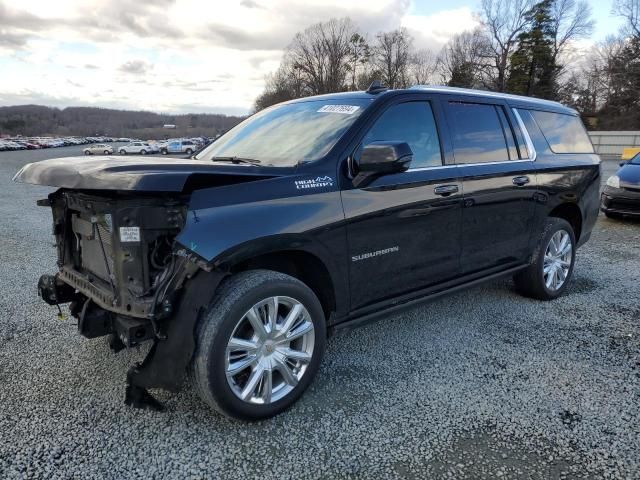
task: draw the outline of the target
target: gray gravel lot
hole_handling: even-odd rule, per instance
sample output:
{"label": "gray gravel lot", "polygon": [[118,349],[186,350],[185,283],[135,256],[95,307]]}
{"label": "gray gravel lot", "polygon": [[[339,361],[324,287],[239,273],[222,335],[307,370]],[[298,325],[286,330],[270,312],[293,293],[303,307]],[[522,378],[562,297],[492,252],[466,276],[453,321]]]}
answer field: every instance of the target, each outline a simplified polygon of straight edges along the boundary
{"label": "gray gravel lot", "polygon": [[[37,299],[35,285],[40,274],[55,271],[49,211],[35,205],[50,189],[11,183],[12,175],[26,162],[77,153],[78,147],[43,151],[0,153],[0,308],[4,315],[0,323],[0,478],[478,478],[640,478],[640,298],[640,222],[599,220],[591,241],[579,251],[574,279],[566,296],[548,304],[519,297],[508,279],[458,294],[330,339],[326,357],[315,383],[294,408],[274,419],[252,424],[230,421],[210,411],[188,388],[178,395],[157,393],[169,410],[162,414],[128,409],[123,403],[125,371],[145,353],[137,350],[112,355],[103,339],[81,339],[73,322],[56,320],[55,311]],[[607,162],[605,179],[618,165]]]}

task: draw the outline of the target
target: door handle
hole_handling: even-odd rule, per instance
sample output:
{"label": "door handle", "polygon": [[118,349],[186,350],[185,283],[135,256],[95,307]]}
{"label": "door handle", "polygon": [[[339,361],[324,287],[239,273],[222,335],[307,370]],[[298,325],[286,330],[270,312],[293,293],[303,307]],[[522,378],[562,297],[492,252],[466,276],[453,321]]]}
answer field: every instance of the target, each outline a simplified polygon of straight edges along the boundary
{"label": "door handle", "polygon": [[441,186],[436,186],[434,189],[434,193],[437,195],[444,196],[448,196],[454,193],[457,193],[459,190],[457,185],[439,185]]}
{"label": "door handle", "polygon": [[526,176],[517,176],[512,179],[512,183],[517,186],[523,186],[529,183],[530,181],[529,177],[525,175]]}

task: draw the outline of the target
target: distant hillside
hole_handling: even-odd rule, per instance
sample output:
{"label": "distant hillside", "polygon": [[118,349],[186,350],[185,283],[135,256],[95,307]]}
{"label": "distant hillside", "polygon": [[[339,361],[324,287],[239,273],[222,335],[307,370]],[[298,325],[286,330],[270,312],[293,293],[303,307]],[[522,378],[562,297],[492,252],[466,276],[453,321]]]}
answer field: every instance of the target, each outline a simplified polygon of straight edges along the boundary
{"label": "distant hillside", "polygon": [[[70,107],[61,109],[35,105],[0,107],[0,135],[12,135],[35,136],[45,135],[68,136],[86,136],[101,135],[147,139],[156,138],[190,136],[212,136],[225,131],[239,123],[244,118],[217,114],[196,114],[174,115],[159,114],[143,111],[133,111],[88,107]],[[166,124],[176,125],[176,129],[163,129]]]}

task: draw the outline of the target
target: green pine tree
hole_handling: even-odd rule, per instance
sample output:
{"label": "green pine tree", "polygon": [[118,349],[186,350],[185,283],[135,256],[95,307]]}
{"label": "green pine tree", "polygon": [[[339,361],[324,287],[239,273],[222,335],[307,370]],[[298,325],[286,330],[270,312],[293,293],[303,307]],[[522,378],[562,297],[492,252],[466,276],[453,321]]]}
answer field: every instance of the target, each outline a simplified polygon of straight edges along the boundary
{"label": "green pine tree", "polygon": [[553,99],[558,98],[558,85],[557,78],[560,68],[556,63],[553,53],[553,28],[550,12],[555,0],[543,0],[532,7],[530,11],[525,14],[530,28],[521,33],[518,38],[519,45],[511,58],[511,70],[507,82],[507,92],[542,98]]}

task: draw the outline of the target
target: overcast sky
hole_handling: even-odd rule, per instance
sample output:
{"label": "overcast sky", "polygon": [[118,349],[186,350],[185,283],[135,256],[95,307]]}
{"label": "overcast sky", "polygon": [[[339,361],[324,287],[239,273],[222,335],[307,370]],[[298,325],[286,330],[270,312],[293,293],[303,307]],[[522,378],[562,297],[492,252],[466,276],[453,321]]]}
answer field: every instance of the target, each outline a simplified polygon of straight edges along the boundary
{"label": "overcast sky", "polygon": [[[54,106],[88,105],[167,112],[217,112],[231,114],[246,114],[263,87],[265,74],[277,68],[282,52],[295,33],[314,23],[334,17],[348,16],[364,31],[373,33],[405,26],[414,34],[416,47],[429,47],[436,51],[454,34],[474,26],[480,0],[183,0],[0,0],[0,106],[33,103]],[[597,41],[617,32],[621,20],[610,15],[611,0],[590,0],[597,24],[595,34],[586,43]]]}

